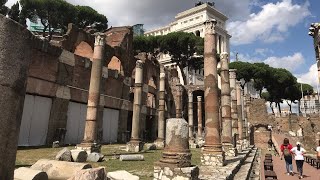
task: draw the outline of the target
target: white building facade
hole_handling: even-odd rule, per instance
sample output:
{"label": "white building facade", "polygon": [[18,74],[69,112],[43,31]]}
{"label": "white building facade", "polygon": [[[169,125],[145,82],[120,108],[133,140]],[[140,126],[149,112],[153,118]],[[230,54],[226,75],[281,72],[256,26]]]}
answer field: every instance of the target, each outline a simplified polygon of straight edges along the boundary
{"label": "white building facade", "polygon": [[[181,31],[191,33],[193,33],[198,36],[204,37],[205,33],[204,21],[211,19],[217,19],[216,31],[216,35],[217,39],[216,44],[217,53],[219,54],[223,52],[226,52],[230,54],[230,50],[229,41],[231,37],[228,33],[226,29],[226,22],[228,19],[225,15],[218,11],[213,5],[206,3],[197,6],[177,14],[174,21],[168,25],[157,29],[145,32],[145,36],[152,36],[165,35],[172,32],[176,32]],[[180,83],[186,85],[190,84],[197,85],[203,85],[203,69],[195,71],[195,70],[186,67],[185,69],[181,70],[177,66],[180,79]],[[174,65],[171,61],[171,59],[169,55],[164,54],[160,56],[159,62],[165,66],[169,66]],[[183,71],[186,77],[184,81],[181,75]]]}

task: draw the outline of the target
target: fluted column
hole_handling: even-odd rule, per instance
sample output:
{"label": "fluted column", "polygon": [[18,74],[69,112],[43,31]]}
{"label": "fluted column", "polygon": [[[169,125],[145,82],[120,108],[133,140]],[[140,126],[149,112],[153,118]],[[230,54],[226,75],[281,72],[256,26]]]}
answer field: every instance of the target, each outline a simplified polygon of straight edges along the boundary
{"label": "fluted column", "polygon": [[182,96],[183,88],[181,84],[180,83],[176,85],[177,90],[177,94],[175,95],[177,95],[176,108],[176,118],[182,118]]}
{"label": "fluted column", "polygon": [[160,69],[160,75],[159,92],[159,100],[158,117],[158,137],[156,141],[157,148],[163,148],[164,146],[164,136],[165,118],[165,73],[164,66],[161,66]]}
{"label": "fluted column", "polygon": [[95,33],[95,40],[93,56],[92,61],[91,75],[90,82],[88,99],[87,110],[87,115],[86,119],[85,126],[84,138],[81,144],[77,146],[78,148],[83,149],[89,151],[100,151],[99,147],[98,149],[97,149],[93,147],[93,145],[97,138],[97,124],[98,112],[100,97],[101,78],[102,74],[103,61],[105,57],[105,34],[101,33],[97,33],[96,35]]}
{"label": "fluted column", "polygon": [[230,69],[229,71],[230,75],[230,79],[231,97],[231,108],[232,126],[232,134],[234,137],[237,133],[238,135],[238,124],[237,107],[237,103],[236,86],[236,69]]}
{"label": "fluted column", "polygon": [[135,75],[135,80],[134,99],[133,108],[132,125],[132,129],[130,142],[127,145],[127,151],[136,152],[140,152],[143,148],[139,134],[140,130],[139,129],[140,125],[141,107],[142,90],[143,80],[143,63],[141,60],[137,60],[136,62]]}
{"label": "fluted column", "polygon": [[202,152],[201,159],[202,165],[207,166],[223,166],[225,159],[224,153],[222,150],[221,138],[220,133],[219,110],[218,85],[217,65],[216,50],[216,37],[215,26],[217,22],[216,20],[208,20],[204,23],[205,27],[204,50],[204,86],[205,90],[204,94],[205,102],[205,126],[206,130],[205,143],[204,148]]}
{"label": "fluted column", "polygon": [[194,128],[193,121],[193,94],[191,91],[188,95],[188,116],[189,132],[189,140],[193,141],[194,140],[193,133],[193,126]]}
{"label": "fluted column", "polygon": [[201,130],[203,129],[202,126],[202,98],[201,96],[197,96],[197,109],[198,123],[198,127],[197,138],[198,140],[203,139],[202,136],[203,131]]}

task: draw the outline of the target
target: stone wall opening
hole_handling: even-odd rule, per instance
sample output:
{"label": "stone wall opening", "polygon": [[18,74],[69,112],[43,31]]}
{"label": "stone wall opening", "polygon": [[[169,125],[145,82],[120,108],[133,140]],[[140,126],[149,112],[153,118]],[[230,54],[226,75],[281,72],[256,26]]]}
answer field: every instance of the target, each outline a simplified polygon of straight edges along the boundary
{"label": "stone wall opening", "polygon": [[108,67],[108,69],[114,70],[118,72],[118,74],[124,76],[124,73],[123,68],[121,62],[119,58],[115,56],[113,56],[110,61],[107,67]]}
{"label": "stone wall opening", "polygon": [[270,138],[270,131],[268,129],[268,124],[255,124],[250,126],[250,144],[253,145],[254,145],[259,148],[263,148],[264,149],[268,147],[268,143],[267,143]]}

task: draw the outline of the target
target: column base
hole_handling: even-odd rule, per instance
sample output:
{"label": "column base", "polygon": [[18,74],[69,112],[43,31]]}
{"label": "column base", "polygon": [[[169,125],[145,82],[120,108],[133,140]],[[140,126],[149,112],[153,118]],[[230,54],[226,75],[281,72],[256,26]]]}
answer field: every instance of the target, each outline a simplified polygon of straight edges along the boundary
{"label": "column base", "polygon": [[225,164],[225,153],[223,151],[221,152],[208,153],[204,151],[201,155],[201,165],[204,166],[224,166]]}
{"label": "column base", "polygon": [[154,140],[154,144],[155,144],[157,149],[164,149],[165,144],[164,139],[160,138],[158,138],[155,142]]}
{"label": "column base", "polygon": [[160,180],[164,179],[169,180],[174,180],[178,179],[191,180],[198,179],[199,173],[199,168],[196,166],[179,168],[175,167],[167,167],[164,165],[159,165],[155,164],[154,169],[154,180]]}
{"label": "column base", "polygon": [[139,152],[143,150],[143,147],[144,143],[142,141],[138,140],[130,140],[126,145],[126,151],[129,152]]}
{"label": "column base", "polygon": [[83,150],[87,152],[89,154],[94,152],[101,153],[101,144],[95,143],[86,142],[82,142],[82,143],[77,145],[76,148],[76,149]]}
{"label": "column base", "polygon": [[223,151],[224,151],[226,156],[230,157],[234,157],[237,156],[238,152],[237,148],[235,148],[233,144],[229,143],[224,143],[223,146]]}

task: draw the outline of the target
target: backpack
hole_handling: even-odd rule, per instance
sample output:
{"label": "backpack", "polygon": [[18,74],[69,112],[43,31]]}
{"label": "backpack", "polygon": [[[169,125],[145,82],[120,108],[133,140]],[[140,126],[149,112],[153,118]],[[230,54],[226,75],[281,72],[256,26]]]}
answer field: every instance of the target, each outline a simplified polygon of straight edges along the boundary
{"label": "backpack", "polygon": [[289,149],[288,150],[288,145],[286,146],[284,146],[284,150],[283,151],[284,157],[291,157],[292,156]]}

